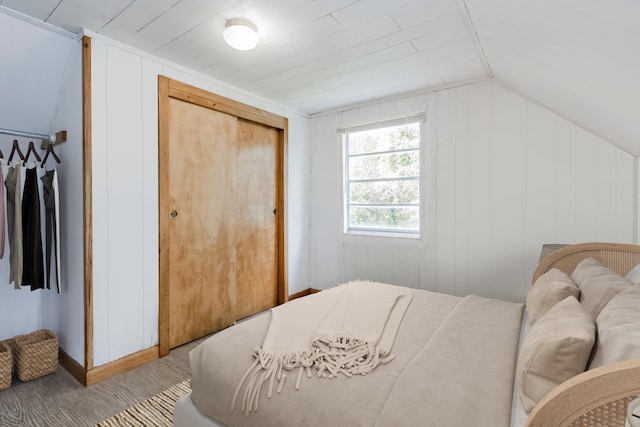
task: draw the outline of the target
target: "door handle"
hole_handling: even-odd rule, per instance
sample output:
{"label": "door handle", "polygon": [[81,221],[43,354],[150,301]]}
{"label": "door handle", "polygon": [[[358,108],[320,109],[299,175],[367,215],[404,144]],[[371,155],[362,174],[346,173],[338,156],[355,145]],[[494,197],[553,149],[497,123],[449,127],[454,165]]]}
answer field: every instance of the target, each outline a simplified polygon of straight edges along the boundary
{"label": "door handle", "polygon": [[274,209],[273,211],[273,215],[277,215],[277,209]]}
{"label": "door handle", "polygon": [[170,210],[169,216],[173,219],[174,219],[178,216],[178,212],[176,210],[172,210],[171,212]]}

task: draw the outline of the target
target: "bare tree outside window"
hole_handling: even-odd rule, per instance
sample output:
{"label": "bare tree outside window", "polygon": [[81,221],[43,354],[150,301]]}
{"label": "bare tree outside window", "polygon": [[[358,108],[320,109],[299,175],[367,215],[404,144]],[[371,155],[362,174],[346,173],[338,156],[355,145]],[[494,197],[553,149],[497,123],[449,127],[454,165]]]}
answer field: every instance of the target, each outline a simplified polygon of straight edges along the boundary
{"label": "bare tree outside window", "polygon": [[347,231],[367,231],[418,234],[420,229],[420,122],[413,122],[391,126],[344,133],[345,153],[345,208]]}

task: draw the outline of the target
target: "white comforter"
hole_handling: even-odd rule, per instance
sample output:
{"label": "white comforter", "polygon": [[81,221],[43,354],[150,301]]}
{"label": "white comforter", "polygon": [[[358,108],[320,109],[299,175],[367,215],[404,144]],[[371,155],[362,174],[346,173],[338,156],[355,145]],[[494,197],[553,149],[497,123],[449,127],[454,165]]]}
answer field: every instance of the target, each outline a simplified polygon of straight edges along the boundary
{"label": "white comforter", "polygon": [[267,313],[218,333],[193,350],[190,356],[192,375],[192,400],[202,413],[232,427],[275,426],[451,426],[506,427],[510,425],[514,376],[523,305],[473,296],[463,298],[425,291],[413,291],[413,299],[398,331],[393,349],[395,360],[379,367],[367,375],[350,378],[339,376],[330,380],[317,378],[306,379],[301,390],[287,390],[267,400],[266,394],[261,397],[259,410],[248,417],[240,411],[230,409],[234,388],[252,360],[253,350],[263,341],[271,317]]}

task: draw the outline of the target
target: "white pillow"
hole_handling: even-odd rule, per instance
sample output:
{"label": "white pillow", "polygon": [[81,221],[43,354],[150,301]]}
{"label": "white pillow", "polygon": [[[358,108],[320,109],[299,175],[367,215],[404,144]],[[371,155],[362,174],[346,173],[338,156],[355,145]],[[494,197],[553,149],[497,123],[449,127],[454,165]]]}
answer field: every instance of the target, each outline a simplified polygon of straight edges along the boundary
{"label": "white pillow", "polygon": [[629,281],[615,272],[605,267],[599,262],[592,258],[587,258],[580,263],[574,270],[571,277],[581,291],[580,300],[586,311],[590,313],[595,321],[601,311],[610,300],[620,292],[634,285]]}
{"label": "white pillow", "polygon": [[593,358],[588,368],[592,368],[621,361],[640,358],[640,286],[634,286],[614,296],[597,317],[597,343]]}
{"label": "white pillow", "polygon": [[625,278],[634,284],[640,284],[640,264],[637,264],[632,270],[628,272]]}
{"label": "white pillow", "polygon": [[577,286],[567,274],[556,268],[552,269],[541,275],[530,289],[527,295],[526,302],[526,308],[531,326],[550,309],[556,304],[571,295],[578,299],[580,292]]}
{"label": "white pillow", "polygon": [[570,296],[554,306],[532,326],[521,347],[516,374],[520,397],[524,409],[527,415],[545,395],[559,384],[584,371],[592,349],[595,338],[595,327],[592,319],[575,297]]}

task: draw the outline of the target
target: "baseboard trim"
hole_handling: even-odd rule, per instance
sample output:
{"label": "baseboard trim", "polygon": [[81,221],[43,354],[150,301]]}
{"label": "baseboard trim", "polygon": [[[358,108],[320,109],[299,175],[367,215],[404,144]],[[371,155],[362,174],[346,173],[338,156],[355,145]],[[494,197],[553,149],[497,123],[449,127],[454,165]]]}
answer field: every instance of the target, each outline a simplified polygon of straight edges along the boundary
{"label": "baseboard trim", "polygon": [[143,365],[159,358],[159,347],[157,344],[156,346],[140,351],[100,366],[94,368],[86,372],[86,386],[90,386],[105,380],[114,376],[128,371]]}
{"label": "baseboard trim", "polygon": [[319,292],[321,291],[313,288],[309,288],[302,291],[296,293],[289,296],[288,301],[289,301],[306,296]]}
{"label": "baseboard trim", "polygon": [[83,385],[86,386],[86,379],[87,375],[84,367],[59,347],[59,364],[73,376],[77,380]]}
{"label": "baseboard trim", "polygon": [[[59,363],[81,383],[88,387],[112,377],[143,365],[159,358],[159,346],[149,348],[86,371],[85,368],[67,354],[63,350],[59,349]],[[309,288],[289,296],[288,301],[319,292],[321,291],[313,288]]]}

